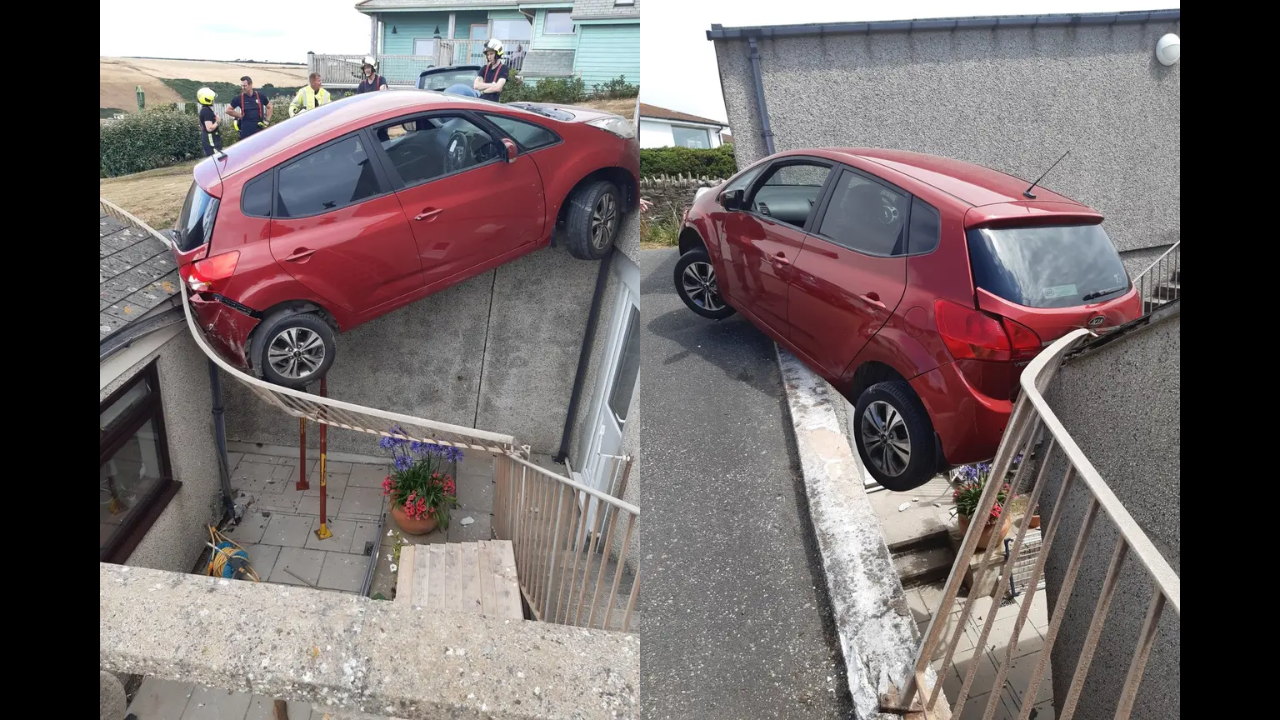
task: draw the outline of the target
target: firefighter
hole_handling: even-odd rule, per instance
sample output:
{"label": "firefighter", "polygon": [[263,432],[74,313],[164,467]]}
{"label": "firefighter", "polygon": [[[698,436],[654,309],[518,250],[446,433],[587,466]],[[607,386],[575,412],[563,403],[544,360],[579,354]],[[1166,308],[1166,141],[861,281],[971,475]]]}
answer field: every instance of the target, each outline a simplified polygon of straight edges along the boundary
{"label": "firefighter", "polygon": [[212,107],[216,97],[216,93],[208,87],[202,87],[197,92],[197,100],[199,107],[199,119],[201,126],[201,143],[205,156],[208,157],[222,150],[222,141],[220,133],[220,126],[218,118]]}
{"label": "firefighter", "polygon": [[309,77],[309,84],[299,89],[299,90],[289,107],[289,116],[293,117],[301,113],[329,103],[331,99],[329,92],[321,86],[321,77],[319,73],[311,73]]}
{"label": "firefighter", "polygon": [[362,71],[363,79],[356,89],[356,94],[362,94],[367,92],[382,91],[389,90],[384,78],[377,74],[374,58],[370,56],[366,56],[363,60]]}
{"label": "firefighter", "polygon": [[261,92],[254,89],[252,79],[248,76],[243,76],[241,80],[242,92],[237,96],[232,98],[228,114],[234,118],[236,127],[240,134],[240,139],[247,138],[267,127],[273,110],[271,100],[263,96]]}
{"label": "firefighter", "polygon": [[484,46],[485,64],[479,71],[471,86],[455,84],[444,91],[448,93],[472,97],[476,97],[499,103],[502,91],[509,77],[509,70],[506,64],[502,62],[504,47],[499,39],[489,39]]}

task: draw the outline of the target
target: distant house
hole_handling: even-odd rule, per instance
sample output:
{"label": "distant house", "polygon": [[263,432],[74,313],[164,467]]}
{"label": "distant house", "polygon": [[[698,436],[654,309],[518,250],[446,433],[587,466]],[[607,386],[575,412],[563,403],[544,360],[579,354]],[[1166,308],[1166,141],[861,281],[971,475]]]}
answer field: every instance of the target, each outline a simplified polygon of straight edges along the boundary
{"label": "distant house", "polygon": [[723,143],[722,132],[728,129],[727,124],[710,119],[647,104],[640,103],[640,143],[642,148],[681,147],[707,149],[719,147]]}
{"label": "distant house", "polygon": [[[362,0],[355,7],[371,21],[371,52],[379,61],[379,70],[393,86],[414,86],[418,73],[431,66],[483,64],[483,44],[492,37],[503,41],[508,65],[527,81],[580,76],[588,88],[624,76],[631,85],[640,83],[640,13],[638,0]],[[359,61],[359,57],[341,64],[335,59],[347,56],[317,55],[312,58],[313,70],[325,74],[330,65],[344,68]],[[326,84],[341,86],[348,79],[324,77]]]}

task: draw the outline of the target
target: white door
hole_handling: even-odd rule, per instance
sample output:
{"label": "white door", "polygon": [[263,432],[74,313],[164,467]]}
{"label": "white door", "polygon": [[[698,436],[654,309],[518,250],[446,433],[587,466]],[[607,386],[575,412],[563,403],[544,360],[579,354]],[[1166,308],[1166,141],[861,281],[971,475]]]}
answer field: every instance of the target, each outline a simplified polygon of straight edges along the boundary
{"label": "white door", "polygon": [[607,494],[619,492],[617,484],[621,479],[621,453],[626,424],[639,370],[639,269],[625,256],[615,254],[615,264],[620,280],[609,337],[602,363],[602,370],[592,400],[591,433],[579,482]]}

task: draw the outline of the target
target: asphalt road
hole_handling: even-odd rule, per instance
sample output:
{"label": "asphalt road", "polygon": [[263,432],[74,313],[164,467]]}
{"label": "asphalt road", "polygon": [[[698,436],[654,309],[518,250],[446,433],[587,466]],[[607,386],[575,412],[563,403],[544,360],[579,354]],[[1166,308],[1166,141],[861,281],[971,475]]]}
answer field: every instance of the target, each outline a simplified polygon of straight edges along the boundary
{"label": "asphalt road", "polygon": [[676,250],[642,250],[642,406],[645,420],[639,433],[645,468],[638,498],[644,510],[645,573],[641,620],[641,717],[654,720],[776,718],[851,718],[851,703],[809,518],[773,343],[738,315],[721,322],[705,320],[689,311],[675,294],[672,277]]}

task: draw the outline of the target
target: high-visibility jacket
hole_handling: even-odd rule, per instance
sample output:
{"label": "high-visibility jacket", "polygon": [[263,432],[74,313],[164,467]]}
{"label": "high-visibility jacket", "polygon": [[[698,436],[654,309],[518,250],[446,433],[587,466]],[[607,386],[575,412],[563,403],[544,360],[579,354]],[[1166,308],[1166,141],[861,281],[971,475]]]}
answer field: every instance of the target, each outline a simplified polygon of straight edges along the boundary
{"label": "high-visibility jacket", "polygon": [[312,90],[309,84],[300,88],[289,108],[289,112],[291,117],[296,115],[297,113],[312,109],[320,105],[328,104],[331,100],[330,94],[327,89],[322,87],[318,92]]}

